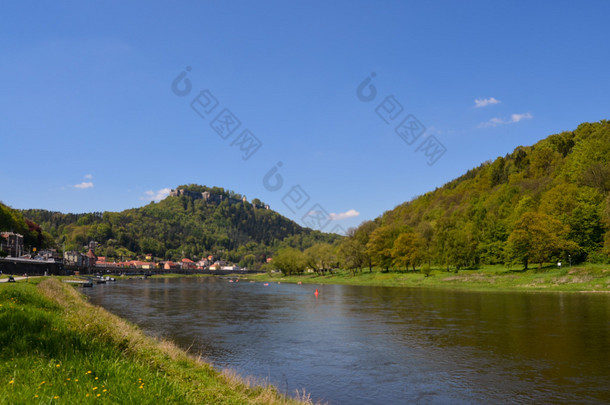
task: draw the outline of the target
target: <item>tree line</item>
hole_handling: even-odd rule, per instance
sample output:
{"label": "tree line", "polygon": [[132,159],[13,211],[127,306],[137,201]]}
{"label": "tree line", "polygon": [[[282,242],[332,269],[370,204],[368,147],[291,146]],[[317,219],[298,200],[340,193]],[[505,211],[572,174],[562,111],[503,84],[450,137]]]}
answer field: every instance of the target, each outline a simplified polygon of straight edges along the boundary
{"label": "tree line", "polygon": [[561,261],[610,263],[610,123],[605,120],[596,123],[583,123],[575,130],[552,135],[529,147],[520,146],[505,156],[486,162],[440,188],[398,206],[375,219],[350,230],[347,237],[327,247],[316,247],[318,254],[311,248],[302,252],[291,250],[280,251],[275,266],[288,273],[300,272],[308,268],[320,271],[329,266],[341,267],[354,272],[366,269],[419,269],[426,273],[433,266],[456,270],[487,264],[521,264],[526,270],[532,264],[541,269],[544,263]]}

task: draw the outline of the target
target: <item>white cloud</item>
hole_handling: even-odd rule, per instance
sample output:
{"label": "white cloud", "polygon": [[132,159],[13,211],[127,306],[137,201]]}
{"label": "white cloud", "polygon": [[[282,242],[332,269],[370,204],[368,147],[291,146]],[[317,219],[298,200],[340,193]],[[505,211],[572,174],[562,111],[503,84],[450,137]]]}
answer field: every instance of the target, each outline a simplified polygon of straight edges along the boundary
{"label": "white cloud", "polygon": [[531,119],[533,118],[532,114],[528,112],[529,113],[519,114],[512,114],[511,117],[511,123],[518,122],[524,119]]}
{"label": "white cloud", "polygon": [[479,128],[490,127],[495,127],[499,125],[511,124],[519,122],[525,119],[533,119],[533,114],[529,113],[517,114],[513,114],[507,119],[497,118],[493,118],[488,121],[479,124],[478,126]]}
{"label": "white cloud", "polygon": [[336,214],[337,213],[330,213],[329,216],[331,220],[341,220],[353,217],[356,217],[360,215],[360,213],[354,209],[351,209],[345,212]]}
{"label": "white cloud", "polygon": [[474,100],[475,103],[475,107],[478,108],[484,107],[488,105],[499,104],[501,101],[498,100],[493,97],[492,97],[485,99],[479,98]]}
{"label": "white cloud", "polygon": [[148,201],[159,201],[164,199],[170,194],[171,190],[170,188],[164,188],[155,192],[155,191],[150,190],[145,192],[146,196],[140,197],[140,199]]}
{"label": "white cloud", "polygon": [[94,187],[94,186],[93,182],[84,182],[74,185],[75,188],[84,189],[90,188]]}
{"label": "white cloud", "polygon": [[91,179],[94,177],[90,174],[87,174],[83,177],[86,179]]}

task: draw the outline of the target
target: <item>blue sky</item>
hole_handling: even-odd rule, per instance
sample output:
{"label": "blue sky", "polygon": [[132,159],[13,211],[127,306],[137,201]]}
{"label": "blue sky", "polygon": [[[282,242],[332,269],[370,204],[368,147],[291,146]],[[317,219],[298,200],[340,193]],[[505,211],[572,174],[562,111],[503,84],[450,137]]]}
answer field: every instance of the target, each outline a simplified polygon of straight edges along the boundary
{"label": "blue sky", "polygon": [[[610,118],[609,1],[572,2],[400,1],[223,1],[171,2],[61,1],[55,2],[4,2],[0,12],[0,160],[0,200],[15,208],[41,208],[66,212],[116,211],[144,205],[178,185],[192,183],[223,187],[269,203],[273,209],[303,224],[311,211],[325,212],[334,220],[315,224],[330,232],[337,224],[346,229],[441,185],[483,162],[512,151],[517,145],[530,145],[552,133],[574,129],[579,123]],[[240,126],[218,127],[228,112],[240,122]],[[358,98],[357,87],[374,72],[371,82],[363,85]],[[396,128],[408,128],[401,139]],[[188,81],[176,80],[182,72]]]}

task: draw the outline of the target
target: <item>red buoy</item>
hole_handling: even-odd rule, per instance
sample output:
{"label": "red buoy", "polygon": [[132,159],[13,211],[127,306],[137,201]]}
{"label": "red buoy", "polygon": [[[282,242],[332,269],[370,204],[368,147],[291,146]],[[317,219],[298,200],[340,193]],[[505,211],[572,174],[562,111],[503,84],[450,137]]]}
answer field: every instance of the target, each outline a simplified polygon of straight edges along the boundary
{"label": "red buoy", "polygon": [[316,289],[314,294],[316,295],[314,296],[318,296],[319,292],[318,293],[318,289]]}

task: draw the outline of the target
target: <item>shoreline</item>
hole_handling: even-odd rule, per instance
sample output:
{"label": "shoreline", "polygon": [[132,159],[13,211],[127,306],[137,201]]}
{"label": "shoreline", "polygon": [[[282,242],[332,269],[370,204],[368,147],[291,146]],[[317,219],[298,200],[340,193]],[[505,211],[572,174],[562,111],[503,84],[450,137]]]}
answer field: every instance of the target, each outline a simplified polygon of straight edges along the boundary
{"label": "shoreline", "polygon": [[55,277],[0,285],[0,338],[3,342],[0,352],[0,403],[45,402],[89,403],[100,399],[112,402],[153,403],[162,398],[173,403],[277,404],[313,404],[306,392],[297,392],[295,398],[284,396],[273,386],[249,377],[241,377],[231,370],[218,370],[198,356],[191,354],[172,343],[146,335],[135,325],[87,301],[85,297],[72,286],[63,283]]}
{"label": "shoreline", "polygon": [[286,276],[281,273],[240,274],[232,273],[221,276],[198,274],[177,274],[173,273],[154,275],[149,278],[181,278],[204,277],[239,278],[260,282],[277,282],[328,285],[346,285],[378,287],[428,288],[461,291],[486,292],[528,292],[532,293],[549,292],[592,293],[610,293],[610,265],[584,263],[586,264],[560,269],[549,267],[540,271],[536,269],[523,270],[507,269],[502,266],[486,266],[477,270],[461,270],[457,273],[434,269],[428,277],[418,271],[363,271],[353,275],[345,270],[336,270],[331,274],[320,275],[313,273]]}
{"label": "shoreline", "polygon": [[550,269],[539,271],[530,269],[526,271],[509,270],[495,266],[490,266],[477,270],[461,270],[457,273],[435,270],[428,276],[417,272],[400,272],[364,271],[353,275],[345,271],[337,271],[330,275],[307,274],[286,276],[279,274],[268,274],[251,276],[247,279],[263,282],[278,282],[312,284],[321,284],[391,287],[424,288],[444,289],[460,291],[493,292],[533,292],[610,293],[610,266],[586,264],[581,266],[575,266],[569,269]]}

